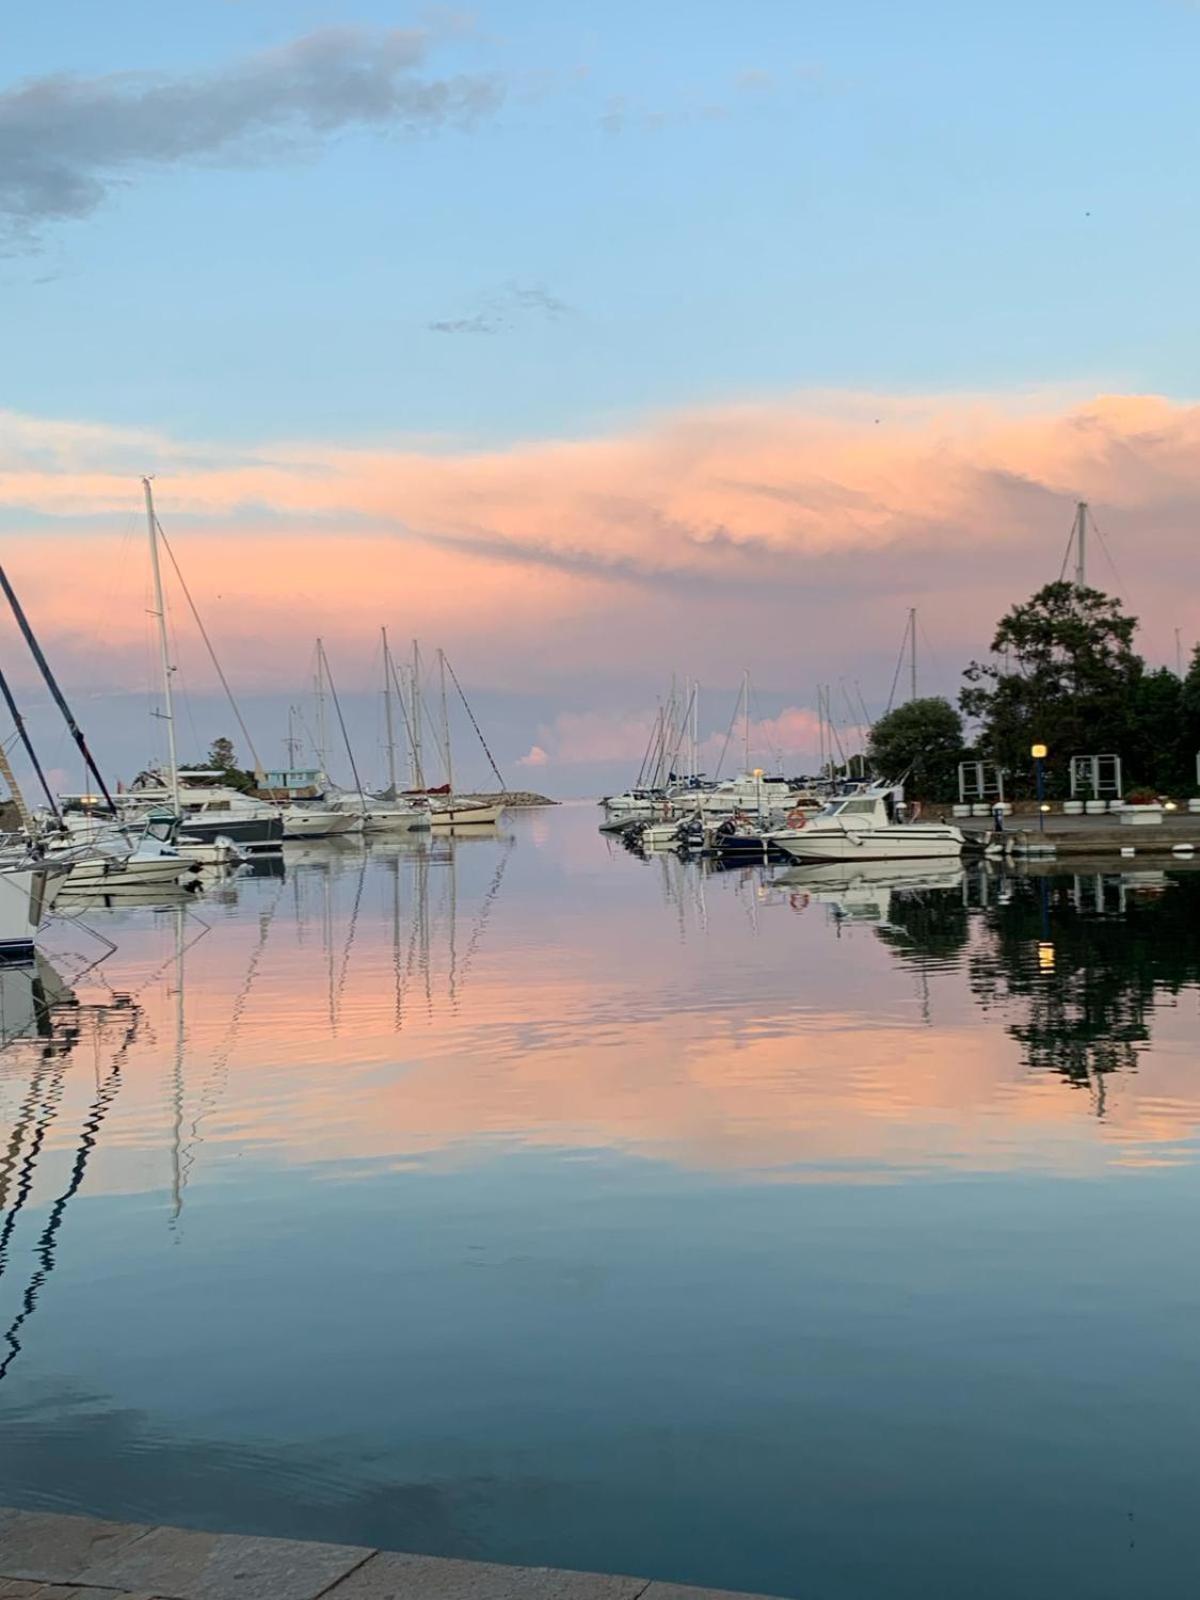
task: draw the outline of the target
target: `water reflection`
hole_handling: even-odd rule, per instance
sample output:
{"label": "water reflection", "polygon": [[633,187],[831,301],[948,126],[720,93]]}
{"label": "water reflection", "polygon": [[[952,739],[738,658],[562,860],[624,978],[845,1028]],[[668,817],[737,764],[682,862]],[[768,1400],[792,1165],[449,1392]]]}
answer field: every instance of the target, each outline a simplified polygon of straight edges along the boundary
{"label": "water reflection", "polygon": [[[287,850],[281,876],[240,875],[166,908],[97,904],[46,937],[47,961],[0,977],[0,1373],[0,1498],[489,1557],[630,1570],[782,1593],[926,1592],[930,1548],[954,1565],[951,1502],[974,1593],[1052,1594],[1064,1585],[1052,1553],[1069,1544],[1076,1588],[1107,1594],[1106,1508],[1131,1491],[1105,1478],[1114,1462],[1165,1507],[1174,1492],[1154,1463],[1174,1428],[1188,1355],[1167,1349],[1186,1269],[1159,1286],[1154,1251],[1194,1192],[1200,1105],[1194,1067],[1197,877],[1184,872],[1030,876],[901,867],[730,870],[609,851],[586,811],[513,820],[490,837],[302,844]],[[1030,1527],[1033,1485],[1050,1516],[1032,1573],[1006,1564],[1012,1514]],[[1103,1381],[1162,1384],[1116,1418],[1095,1400]],[[67,948],[91,929],[113,952],[93,966]],[[1127,1590],[1162,1591],[1163,1566],[1121,1576]],[[1130,1418],[1156,1417],[1150,1453]],[[1089,1370],[1074,1356],[1086,1328]]]}

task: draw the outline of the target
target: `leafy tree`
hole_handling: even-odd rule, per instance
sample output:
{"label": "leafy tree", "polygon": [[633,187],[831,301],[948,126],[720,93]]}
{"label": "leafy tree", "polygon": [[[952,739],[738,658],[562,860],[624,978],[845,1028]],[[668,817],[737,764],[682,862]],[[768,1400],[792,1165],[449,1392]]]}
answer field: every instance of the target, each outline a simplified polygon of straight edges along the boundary
{"label": "leafy tree", "polygon": [[235,749],[231,740],[223,735],[214,739],[210,748],[208,762],[211,769],[231,772],[236,769]]}
{"label": "leafy tree", "polygon": [[254,774],[237,767],[235,749],[231,740],[223,735],[212,740],[206,765],[209,769],[223,773],[228,784],[239,790],[246,791],[253,788],[256,780]]}
{"label": "leafy tree", "polygon": [[963,750],[963,724],[960,715],[948,701],[940,696],[911,700],[883,716],[873,725],[868,745],[868,756],[875,770],[883,777],[898,780],[907,774],[907,787],[922,798],[933,800],[951,798],[955,791],[956,767]]}
{"label": "leafy tree", "polygon": [[1144,674],[1135,686],[1133,694],[1133,713],[1128,741],[1123,754],[1127,771],[1125,778],[1146,783],[1157,792],[1177,792],[1195,781],[1194,755],[1188,759],[1182,716],[1183,685],[1173,671],[1161,668]]}
{"label": "leafy tree", "polygon": [[1032,743],[1048,745],[1052,772],[1062,773],[1071,754],[1125,752],[1135,713],[1134,694],[1145,666],[1131,645],[1138,622],[1121,611],[1119,601],[1096,590],[1061,581],[1049,584],[1003,617],[990,644],[996,662],[972,662],[966,671],[967,686],[959,697],[963,713],[979,722],[981,752],[1014,774],[1028,773]]}

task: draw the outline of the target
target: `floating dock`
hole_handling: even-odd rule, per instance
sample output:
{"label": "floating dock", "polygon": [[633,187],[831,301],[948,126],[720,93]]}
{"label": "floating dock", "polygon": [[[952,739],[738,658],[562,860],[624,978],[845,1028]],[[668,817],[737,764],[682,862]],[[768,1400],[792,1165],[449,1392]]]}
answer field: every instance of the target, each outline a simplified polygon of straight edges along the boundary
{"label": "floating dock", "polygon": [[[1047,818],[1044,830],[1028,824],[1025,818],[1007,819],[1004,831],[994,836],[1014,858],[1137,857],[1200,857],[1200,815],[1186,812],[1163,817],[1157,824],[1126,825],[1109,817],[1065,817],[1057,814]],[[969,835],[989,831],[989,825],[977,819],[955,819]]]}
{"label": "floating dock", "polygon": [[365,1547],[196,1531],[0,1507],[0,1600],[149,1600],[416,1600],[762,1600],[751,1597],[633,1577],[493,1564],[383,1551]]}

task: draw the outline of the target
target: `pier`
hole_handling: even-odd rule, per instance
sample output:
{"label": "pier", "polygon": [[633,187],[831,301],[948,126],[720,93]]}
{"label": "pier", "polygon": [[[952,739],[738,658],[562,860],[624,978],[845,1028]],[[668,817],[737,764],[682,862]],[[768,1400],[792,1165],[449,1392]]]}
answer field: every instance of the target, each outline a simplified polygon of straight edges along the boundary
{"label": "pier", "polygon": [[197,1600],[755,1600],[747,1596],[635,1577],[486,1563],[379,1550],[372,1548],[145,1525],[0,1507],[0,1600]]}
{"label": "pier", "polygon": [[[1005,819],[1005,829],[999,837],[1007,853],[1017,858],[1034,857],[1072,858],[1083,857],[1186,857],[1200,850],[1200,814],[1187,811],[1168,813],[1153,825],[1132,825],[1120,822],[1118,814],[1095,816],[1067,816],[1056,812],[1047,816],[1044,829],[1037,827],[1036,814],[1019,814]],[[978,818],[954,818],[963,831],[972,834],[990,831],[990,821]]]}

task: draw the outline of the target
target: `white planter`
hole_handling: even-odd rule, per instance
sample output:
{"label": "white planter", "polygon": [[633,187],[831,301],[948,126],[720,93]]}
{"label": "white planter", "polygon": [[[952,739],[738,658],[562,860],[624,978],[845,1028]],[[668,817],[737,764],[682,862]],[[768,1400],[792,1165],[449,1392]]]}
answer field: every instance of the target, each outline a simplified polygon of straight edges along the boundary
{"label": "white planter", "polygon": [[958,817],[969,817],[972,813],[972,805],[965,803],[953,804],[952,811],[953,816]]}
{"label": "white planter", "polygon": [[1192,797],[1188,799],[1187,806],[1189,813],[1196,814],[1200,813],[1200,797]]}
{"label": "white planter", "polygon": [[1127,804],[1122,809],[1120,820],[1123,825],[1138,826],[1161,825],[1163,818],[1163,808],[1159,803],[1145,804]]}
{"label": "white planter", "polygon": [[1063,802],[1063,815],[1074,816],[1084,815],[1084,802],[1079,800],[1068,800]]}
{"label": "white planter", "polygon": [[1102,799],[1090,799],[1084,802],[1084,806],[1086,814],[1091,815],[1097,815],[1106,813],[1109,807],[1109,801]]}

